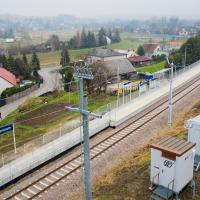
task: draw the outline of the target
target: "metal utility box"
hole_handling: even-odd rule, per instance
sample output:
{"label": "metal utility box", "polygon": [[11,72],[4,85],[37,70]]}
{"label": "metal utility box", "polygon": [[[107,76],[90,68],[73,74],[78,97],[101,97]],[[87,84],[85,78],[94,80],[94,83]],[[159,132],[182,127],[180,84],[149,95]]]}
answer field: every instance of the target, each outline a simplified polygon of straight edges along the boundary
{"label": "metal utility box", "polygon": [[195,143],[196,143],[196,145],[195,150],[196,148],[195,155],[195,165],[197,168],[196,167],[197,171],[200,166],[200,115],[187,121],[188,135],[188,141]]}
{"label": "metal utility box", "polygon": [[177,196],[184,187],[193,181],[193,170],[194,164],[195,148],[195,144],[193,143],[182,140],[175,137],[167,137],[163,139],[157,144],[151,144],[151,175],[150,179],[153,188],[160,187],[156,192],[161,193],[157,195],[166,199],[175,194]]}

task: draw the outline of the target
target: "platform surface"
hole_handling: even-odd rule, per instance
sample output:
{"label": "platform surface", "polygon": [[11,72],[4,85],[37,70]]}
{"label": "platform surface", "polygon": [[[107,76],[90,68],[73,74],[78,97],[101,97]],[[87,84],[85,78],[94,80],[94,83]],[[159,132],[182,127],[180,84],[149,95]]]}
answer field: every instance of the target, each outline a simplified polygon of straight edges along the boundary
{"label": "platform surface", "polygon": [[[131,115],[141,109],[147,106],[152,102],[160,98],[160,97],[169,93],[169,82],[167,81],[165,81],[161,84],[162,86],[153,90],[152,90],[146,94],[143,95],[120,107],[111,113],[111,125],[113,126],[117,126],[127,120],[127,117]],[[188,81],[193,77],[194,77],[198,74],[200,74],[200,63],[196,63],[195,65],[183,74],[181,76],[177,76],[174,80],[173,78],[173,89],[174,89]]]}

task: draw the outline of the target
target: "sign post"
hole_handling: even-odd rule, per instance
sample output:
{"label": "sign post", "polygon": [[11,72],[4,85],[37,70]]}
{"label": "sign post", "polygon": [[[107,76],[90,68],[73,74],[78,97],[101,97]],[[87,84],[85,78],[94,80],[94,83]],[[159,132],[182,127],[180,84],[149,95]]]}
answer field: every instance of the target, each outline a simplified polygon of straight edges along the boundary
{"label": "sign post", "polygon": [[4,135],[2,134],[12,131],[13,135],[13,139],[14,149],[15,155],[17,152],[16,145],[16,141],[15,132],[14,123],[12,124],[10,124],[0,127],[0,135]]}
{"label": "sign post", "polygon": [[13,124],[13,139],[14,149],[15,155],[17,152],[16,145],[16,141],[15,130],[15,126],[13,122],[12,126]]}

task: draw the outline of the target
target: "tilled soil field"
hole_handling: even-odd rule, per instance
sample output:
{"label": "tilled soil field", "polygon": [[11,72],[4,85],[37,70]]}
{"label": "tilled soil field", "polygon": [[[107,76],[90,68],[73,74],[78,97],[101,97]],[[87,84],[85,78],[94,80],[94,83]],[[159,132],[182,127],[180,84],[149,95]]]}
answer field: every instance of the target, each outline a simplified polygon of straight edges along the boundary
{"label": "tilled soil field", "polygon": [[[18,118],[17,118],[16,122],[18,123],[22,122],[24,124],[34,127],[36,127],[52,121],[59,117],[59,118],[63,115],[67,113],[66,109],[65,111],[64,109],[66,105],[67,104],[62,103],[58,103],[53,105],[48,105],[39,109],[37,109]],[[51,113],[53,114],[48,114]],[[26,120],[29,119],[31,120]]]}

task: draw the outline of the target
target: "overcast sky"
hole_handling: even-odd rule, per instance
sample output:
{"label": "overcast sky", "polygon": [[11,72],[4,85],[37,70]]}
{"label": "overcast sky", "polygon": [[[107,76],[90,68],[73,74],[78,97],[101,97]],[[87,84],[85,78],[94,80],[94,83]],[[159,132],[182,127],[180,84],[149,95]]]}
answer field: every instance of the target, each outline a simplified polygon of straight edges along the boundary
{"label": "overcast sky", "polygon": [[132,18],[136,17],[163,16],[179,16],[182,18],[200,18],[200,0],[0,0],[0,14],[14,14],[30,16],[50,16],[62,14],[66,14],[73,15],[79,17],[96,18],[100,17],[107,18]]}

